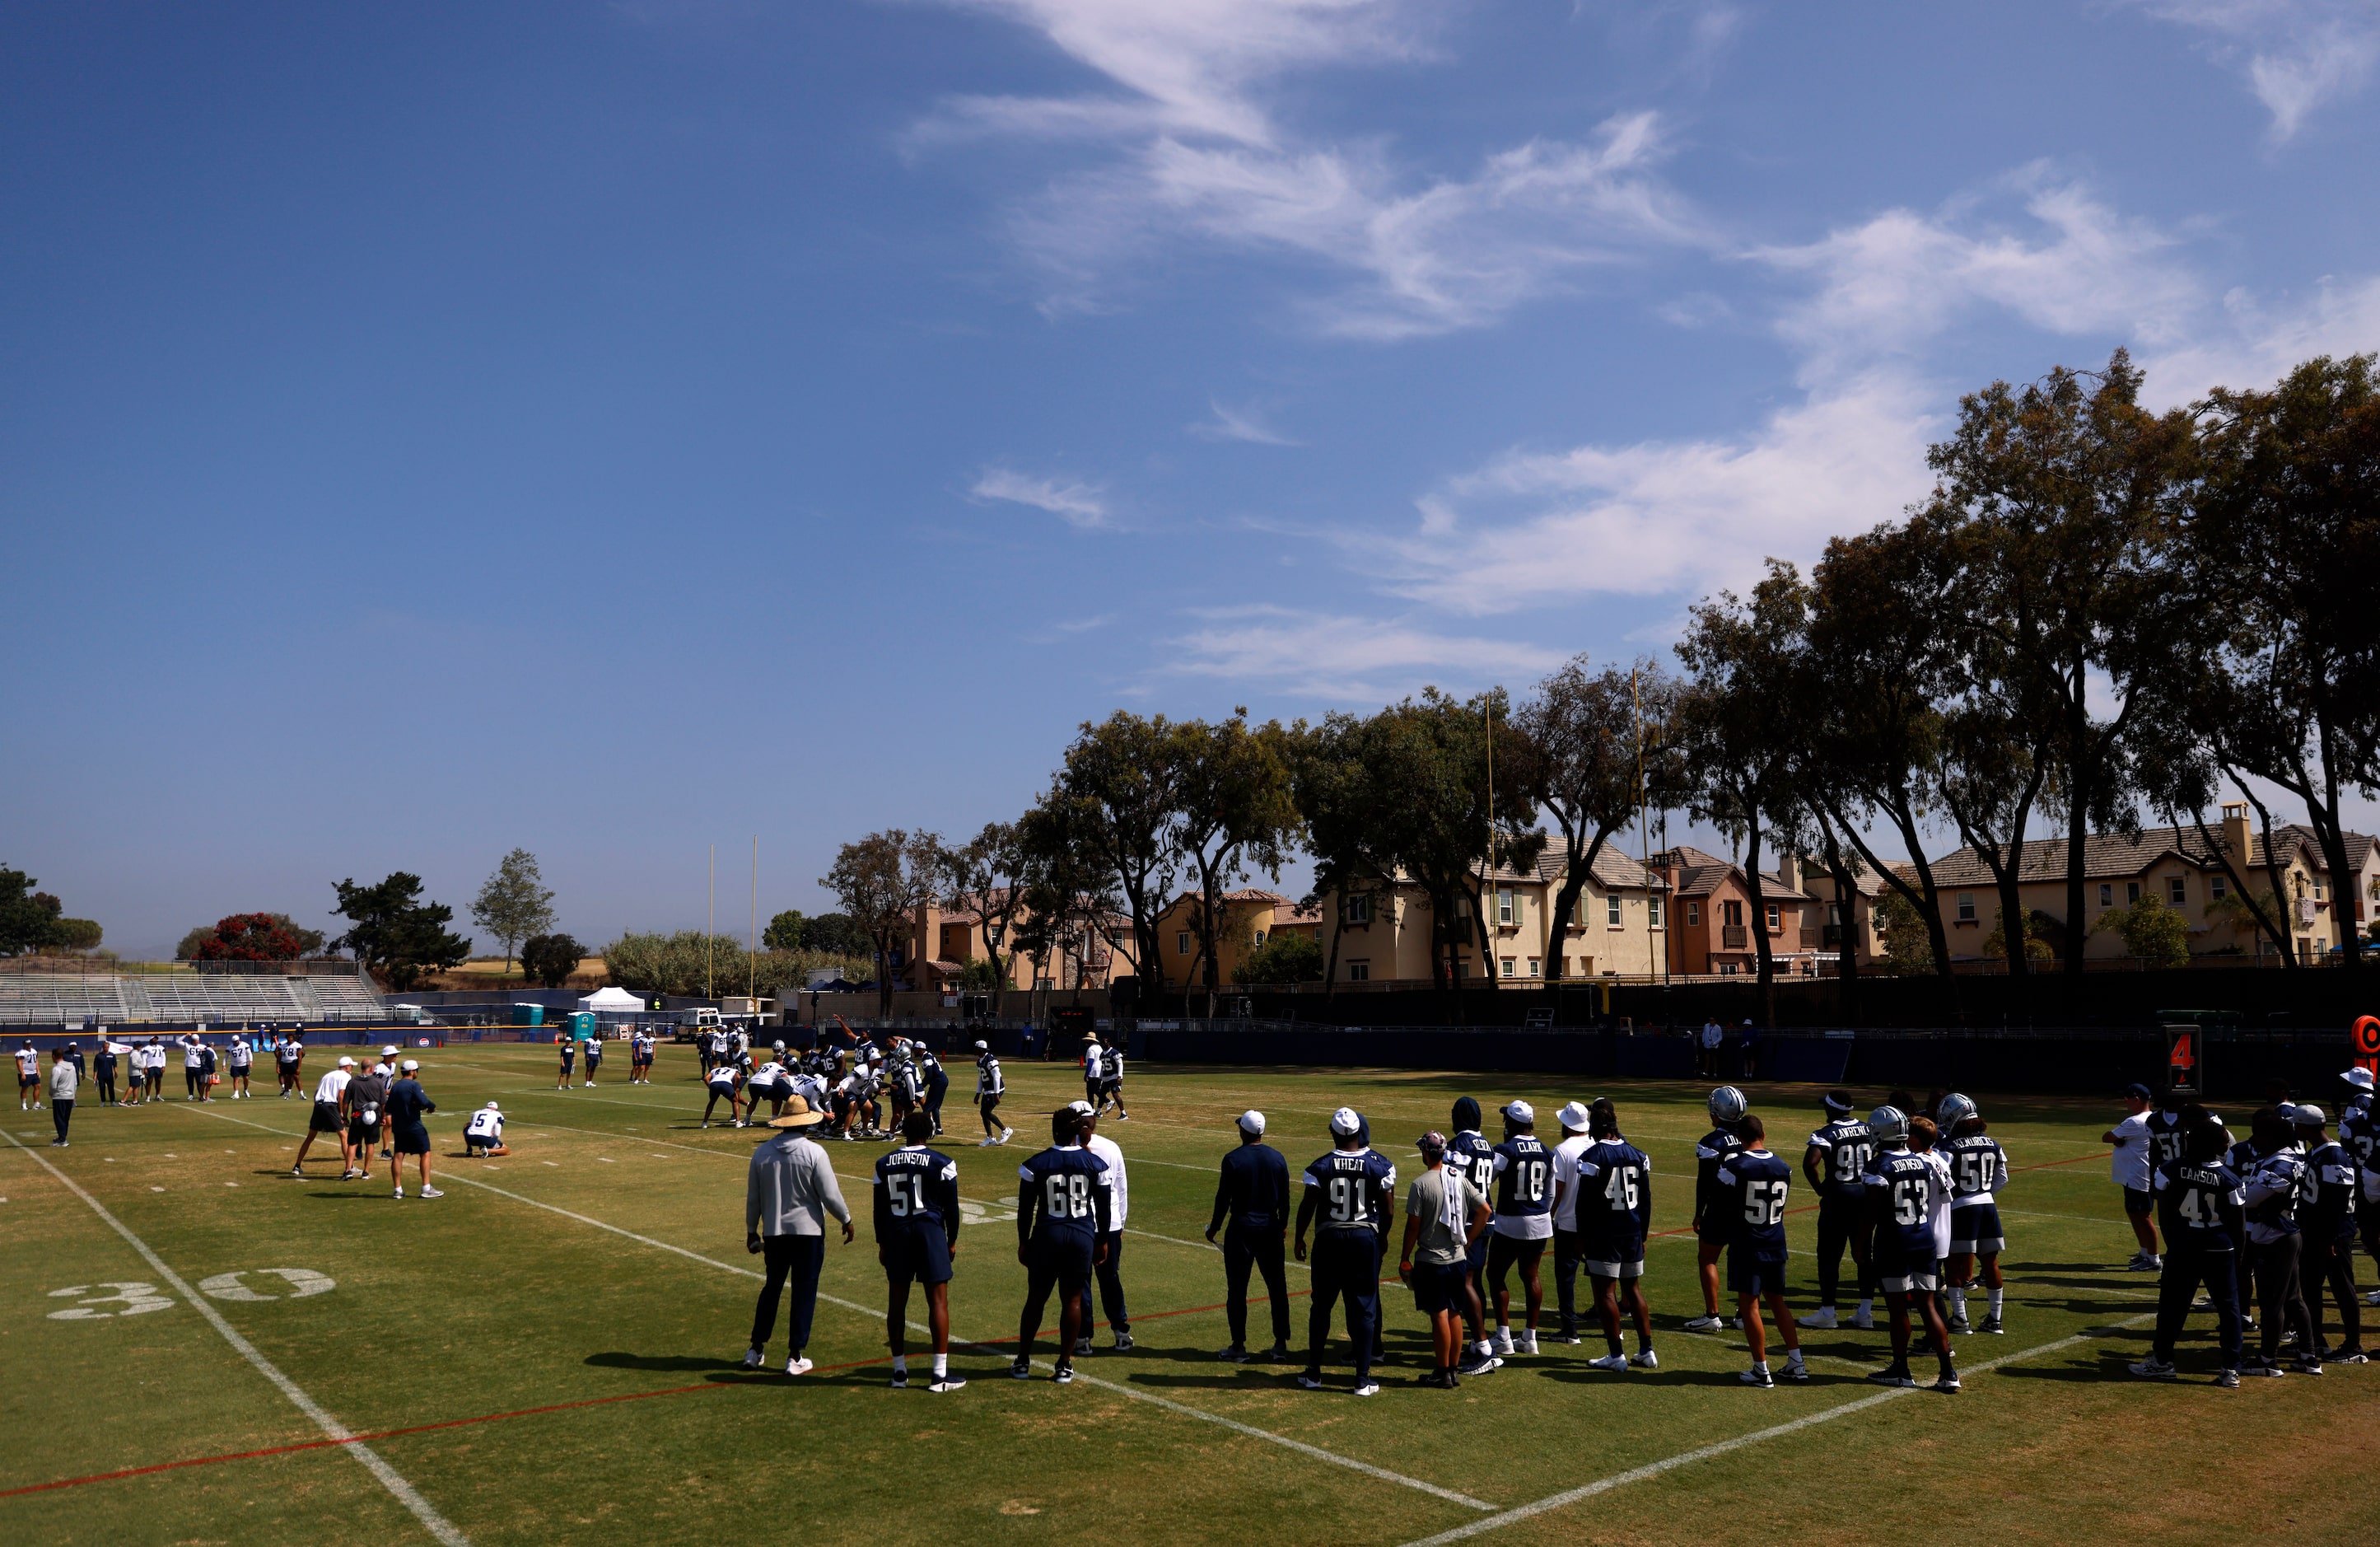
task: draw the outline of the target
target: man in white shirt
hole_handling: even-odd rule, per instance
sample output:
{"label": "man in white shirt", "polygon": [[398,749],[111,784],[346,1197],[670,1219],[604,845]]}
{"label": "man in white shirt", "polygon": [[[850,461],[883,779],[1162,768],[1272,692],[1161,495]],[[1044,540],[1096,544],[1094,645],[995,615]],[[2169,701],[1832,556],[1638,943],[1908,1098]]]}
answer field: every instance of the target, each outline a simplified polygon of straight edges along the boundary
{"label": "man in white shirt", "polygon": [[178,1040],[182,1048],[186,1082],[186,1099],[197,1101],[205,1093],[202,1088],[202,1076],[205,1044],[203,1039],[193,1032]]}
{"label": "man in white shirt", "polygon": [[1552,1154],[1555,1194],[1553,1232],[1560,1323],[1554,1341],[1570,1346],[1581,1343],[1575,1310],[1575,1281],[1583,1257],[1578,1223],[1580,1187],[1578,1157],[1596,1141],[1589,1136],[1590,1113],[1585,1105],[1573,1100],[1556,1114],[1563,1137]]}
{"label": "man in white shirt", "polygon": [[[1128,1207],[1128,1180],[1123,1154],[1115,1142],[1097,1133],[1098,1115],[1088,1102],[1070,1103],[1078,1117],[1078,1135],[1080,1145],[1106,1163],[1111,1204],[1104,1256],[1097,1255],[1093,1275],[1113,1334],[1113,1346],[1119,1352],[1133,1348],[1124,1291],[1120,1279],[1120,1261]],[[1086,1282],[1082,1295],[1081,1331],[1074,1350],[1076,1356],[1087,1356],[1094,1352],[1089,1334],[1092,1323],[1092,1283]]]}
{"label": "man in white shirt", "polygon": [[2111,1177],[2123,1191],[2124,1211],[2140,1248],[2125,1266],[2129,1272],[2159,1272],[2162,1266],[2153,1220],[2151,1135],[2147,1118],[2153,1101],[2147,1086],[2135,1083],[2123,1091],[2128,1116],[2102,1136],[2101,1142],[2112,1145]]}
{"label": "man in white shirt", "polygon": [[353,1078],[355,1061],[351,1056],[341,1056],[334,1068],[325,1073],[314,1090],[312,1111],[309,1127],[293,1163],[292,1176],[302,1176],[302,1165],[314,1140],[320,1134],[331,1134],[340,1147],[343,1178],[356,1170],[356,1158],[348,1147],[347,1137],[346,1092]]}
{"label": "man in white shirt", "polygon": [[1703,1077],[1715,1079],[1721,1078],[1719,1069],[1720,1054],[1724,1033],[1722,1029],[1715,1019],[1706,1022],[1700,1034],[1701,1062]]}

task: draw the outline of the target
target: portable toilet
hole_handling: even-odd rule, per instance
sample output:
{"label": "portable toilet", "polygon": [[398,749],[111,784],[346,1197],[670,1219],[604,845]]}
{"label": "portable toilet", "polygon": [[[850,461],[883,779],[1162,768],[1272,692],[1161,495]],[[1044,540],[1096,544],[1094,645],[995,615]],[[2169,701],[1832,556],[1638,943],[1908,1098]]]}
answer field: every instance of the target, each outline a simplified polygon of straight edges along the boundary
{"label": "portable toilet", "polygon": [[570,1013],[567,1017],[569,1036],[574,1041],[601,1038],[597,1015],[593,1012],[581,1010]]}
{"label": "portable toilet", "polygon": [[544,1023],[545,1005],[534,1003],[516,1003],[512,1007],[512,1025],[523,1027],[541,1027]]}

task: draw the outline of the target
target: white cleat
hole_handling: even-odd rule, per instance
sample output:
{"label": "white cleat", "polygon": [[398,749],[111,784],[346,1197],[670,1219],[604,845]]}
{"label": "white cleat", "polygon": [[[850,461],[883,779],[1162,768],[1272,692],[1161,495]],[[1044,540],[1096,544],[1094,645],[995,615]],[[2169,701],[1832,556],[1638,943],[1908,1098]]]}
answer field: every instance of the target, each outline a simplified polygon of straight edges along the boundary
{"label": "white cleat", "polygon": [[1809,1315],[1798,1317],[1796,1322],[1800,1327],[1822,1330],[1835,1330],[1839,1325],[1835,1307],[1826,1306]]}
{"label": "white cleat", "polygon": [[1593,1359],[1588,1362],[1588,1368],[1608,1372],[1625,1372],[1629,1366],[1628,1358],[1623,1354],[1611,1354]]}
{"label": "white cleat", "polygon": [[1690,1320],[1684,1323],[1684,1331],[1699,1333],[1717,1333],[1722,1330],[1724,1324],[1718,1315],[1706,1314]]}
{"label": "white cleat", "polygon": [[785,1373],[789,1376],[800,1376],[810,1372],[814,1367],[812,1360],[797,1355],[789,1358],[785,1368]]}
{"label": "white cleat", "polygon": [[1644,1348],[1632,1358],[1631,1362],[1637,1369],[1655,1370],[1658,1368],[1658,1363],[1657,1352],[1650,1348]]}

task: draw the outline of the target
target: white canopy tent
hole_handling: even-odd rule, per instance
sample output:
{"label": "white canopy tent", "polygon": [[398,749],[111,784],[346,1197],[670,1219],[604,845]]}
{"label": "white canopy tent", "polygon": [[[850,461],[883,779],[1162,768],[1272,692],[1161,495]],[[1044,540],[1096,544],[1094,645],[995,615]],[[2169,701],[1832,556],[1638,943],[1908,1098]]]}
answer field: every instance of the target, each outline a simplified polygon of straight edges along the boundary
{"label": "white canopy tent", "polygon": [[604,1021],[633,1020],[647,1013],[645,1002],[640,995],[617,987],[605,987],[578,1000],[578,1010],[594,1013]]}

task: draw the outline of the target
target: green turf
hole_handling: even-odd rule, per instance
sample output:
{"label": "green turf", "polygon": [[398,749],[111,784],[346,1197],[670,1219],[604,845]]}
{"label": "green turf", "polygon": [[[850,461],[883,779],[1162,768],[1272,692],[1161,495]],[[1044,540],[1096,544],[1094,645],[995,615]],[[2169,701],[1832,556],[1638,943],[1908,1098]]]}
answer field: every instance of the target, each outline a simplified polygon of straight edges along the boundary
{"label": "green turf", "polygon": [[[1298,1392],[1282,1368],[1222,1366],[1221,1261],[1200,1239],[1233,1115],[1259,1106],[1294,1171],[1325,1149],[1328,1111],[1354,1103],[1407,1176],[1414,1136],[1446,1123],[1455,1095],[1537,1104],[1609,1093],[1656,1166],[1656,1230],[1686,1224],[1702,1091],[1678,1084],[1552,1085],[1536,1077],[1135,1066],[1131,1122],[1106,1124],[1134,1167],[1125,1273],[1140,1348],[1085,1362],[1096,1383],[1012,1383],[1001,1355],[959,1353],[969,1387],[947,1397],[886,1389],[879,1273],[864,1224],[872,1145],[828,1146],[863,1222],[857,1245],[832,1245],[811,1353],[821,1373],[795,1383],[737,1373],[755,1288],[740,1221],[749,1134],[694,1125],[701,1102],[688,1050],[665,1048],[654,1086],[555,1090],[547,1049],[488,1044],[424,1054],[443,1199],[392,1200],[383,1162],[371,1185],[285,1175],[306,1104],[274,1100],[79,1113],[71,1151],[49,1151],[46,1114],[21,1114],[0,1150],[0,1218],[11,1247],[1,1268],[0,1542],[411,1542],[428,1532],[347,1450],[324,1445],[22,1493],[42,1482],[318,1442],[323,1434],[34,1156],[54,1162],[191,1284],[224,1272],[311,1268],[337,1285],[310,1297],[209,1303],[335,1419],[370,1445],[473,1543],[667,1542],[704,1533],[795,1530],[808,1541],[1044,1541],[1062,1531],[1139,1541],[1413,1542],[1489,1512],[1198,1418],[1205,1413],[1506,1510],[1865,1398],[1884,1334],[1810,1333],[1810,1386],[1742,1389],[1742,1339],[1678,1331],[1700,1308],[1689,1238],[1657,1240],[1648,1282],[1665,1368],[1612,1378],[1583,1369],[1599,1337],[1438,1393],[1410,1383],[1429,1359],[1411,1296],[1389,1283],[1387,1390],[1357,1401],[1334,1343],[1331,1392]],[[1678,1467],[1485,1533],[1478,1541],[1707,1541],[1860,1528],[1887,1517],[1974,1524],[2012,1541],[2062,1541],[2146,1528],[2171,1541],[2235,1540],[2243,1522],[2288,1520],[2291,1535],[2346,1541],[2371,1529],[2368,1499],[2342,1484],[2362,1453],[2377,1370],[2212,1388],[2204,1336],[2184,1345],[2185,1384],[2150,1388],[2120,1373],[2144,1348],[2151,1279],[2110,1270],[2131,1251],[2095,1138],[2113,1115],[2087,1104],[2009,1098],[1984,1104],[2018,1172],[2000,1202],[2010,1236],[2008,1334],[1961,1341],[1970,1366],[2094,1334],[1979,1377],[1956,1399],[1921,1391]],[[974,1114],[955,1091],[949,1119],[963,1193],[991,1213],[963,1235],[952,1304],[961,1338],[1013,1338],[1023,1278],[1008,1223],[1015,1167],[1052,1107],[1080,1091],[1071,1068],[1009,1065],[1017,1140],[1002,1152],[973,1148]],[[152,1283],[174,1305],[132,1317],[55,1320],[57,1289],[110,1281]],[[2245,1432],[2289,1433],[2290,1444],[2204,1478],[2173,1465],[2177,1432],[2223,1447]],[[1818,1117],[1810,1090],[1755,1087],[1753,1099],[1790,1159]],[[512,1114],[509,1159],[459,1160],[462,1115],[493,1096]],[[1815,1225],[1793,1215],[1797,1303],[1808,1303]]]}

